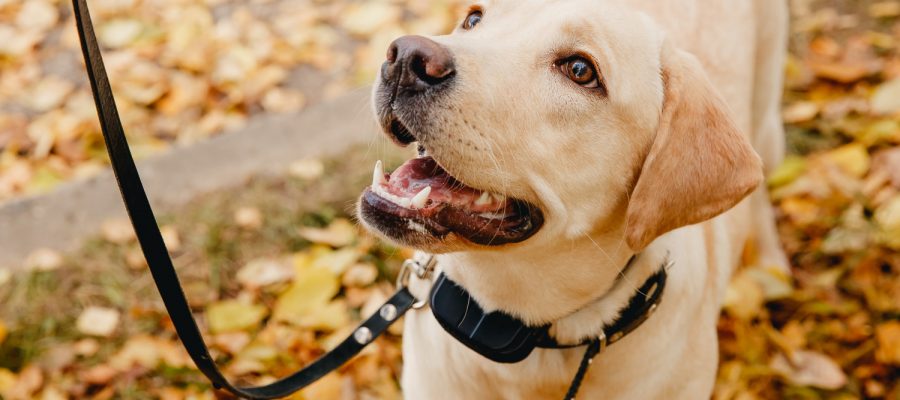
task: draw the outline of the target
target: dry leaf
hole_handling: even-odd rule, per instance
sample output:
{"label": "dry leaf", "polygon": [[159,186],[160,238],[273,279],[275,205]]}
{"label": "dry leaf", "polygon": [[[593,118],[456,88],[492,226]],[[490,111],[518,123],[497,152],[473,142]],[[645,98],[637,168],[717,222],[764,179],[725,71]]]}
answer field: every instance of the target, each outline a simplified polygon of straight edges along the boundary
{"label": "dry leaf", "polygon": [[294,276],[296,272],[288,260],[280,259],[258,259],[250,262],[237,273],[237,281],[246,287],[252,289],[256,289],[275,284],[290,281]]}
{"label": "dry leaf", "polygon": [[83,311],[77,320],[76,327],[82,334],[103,337],[108,337],[112,335],[119,323],[120,314],[117,310],[113,309],[92,306]]}
{"label": "dry leaf", "polygon": [[892,321],[879,325],[876,329],[876,335],[878,346],[876,353],[876,358],[882,363],[900,366],[900,322],[896,321]]}
{"label": "dry leaf", "polygon": [[126,219],[115,219],[113,220],[109,220],[103,223],[101,227],[101,234],[106,241],[116,244],[126,244],[135,240],[136,238],[134,230],[130,222]]}
{"label": "dry leaf", "polygon": [[814,119],[819,114],[819,107],[816,103],[809,101],[802,101],[791,104],[783,110],[782,115],[785,123],[797,123],[806,122]]}
{"label": "dry leaf", "polygon": [[304,160],[300,160],[290,164],[289,169],[290,176],[306,180],[315,180],[321,177],[324,173],[324,164],[320,161],[316,159],[308,159]]}
{"label": "dry leaf", "polygon": [[252,207],[240,207],[235,213],[233,218],[235,222],[239,227],[250,230],[259,230],[263,225],[263,217],[262,213],[258,208]]}
{"label": "dry leaf", "polygon": [[758,315],[762,309],[765,299],[765,294],[760,284],[746,273],[742,273],[733,279],[726,290],[724,305],[724,309],[730,314],[740,319],[748,320]]}
{"label": "dry leaf", "polygon": [[364,287],[373,284],[378,276],[378,270],[374,265],[367,263],[360,263],[352,266],[345,271],[342,278],[343,285],[349,287]]}
{"label": "dry leaf", "polygon": [[339,25],[352,34],[362,37],[366,37],[372,35],[382,28],[394,25],[398,22],[403,11],[395,5],[382,2],[366,2],[364,3],[354,3],[348,6],[340,16]]}
{"label": "dry leaf", "polygon": [[771,368],[786,378],[790,383],[800,386],[811,386],[829,390],[835,390],[847,385],[847,377],[836,362],[826,355],[810,351],[796,351],[789,358],[780,353],[775,356],[771,363]]}
{"label": "dry leaf", "polygon": [[356,238],[358,234],[357,227],[347,219],[337,219],[326,228],[322,229],[308,227],[299,229],[300,236],[314,243],[325,244],[335,247],[342,247],[350,245]]}
{"label": "dry leaf", "polygon": [[31,253],[26,259],[25,264],[28,269],[36,271],[53,271],[61,268],[64,262],[63,256],[57,251],[51,249],[43,248],[44,249],[39,249]]}

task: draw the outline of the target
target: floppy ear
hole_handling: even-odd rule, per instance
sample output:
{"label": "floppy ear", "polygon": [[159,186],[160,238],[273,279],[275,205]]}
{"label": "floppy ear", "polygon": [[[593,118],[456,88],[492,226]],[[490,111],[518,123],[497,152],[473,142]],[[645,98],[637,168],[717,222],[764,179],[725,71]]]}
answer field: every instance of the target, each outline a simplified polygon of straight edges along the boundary
{"label": "floppy ear", "polygon": [[763,178],[761,161],[748,140],[737,128],[724,101],[716,92],[699,62],[692,55],[667,45],[662,52],[662,73],[665,87],[663,109],[656,138],[645,160],[627,209],[626,241],[635,252],[642,250],[657,237],[674,229],[708,220],[733,207],[756,188]]}

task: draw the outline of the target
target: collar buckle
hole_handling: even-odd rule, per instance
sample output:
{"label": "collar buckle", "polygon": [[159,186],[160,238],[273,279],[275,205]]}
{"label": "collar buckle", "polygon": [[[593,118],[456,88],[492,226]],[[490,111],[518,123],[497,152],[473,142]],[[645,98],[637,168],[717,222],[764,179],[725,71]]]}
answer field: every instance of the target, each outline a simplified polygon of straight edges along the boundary
{"label": "collar buckle", "polygon": [[[430,280],[436,267],[437,262],[435,256],[430,254],[420,252],[416,252],[412,259],[408,259],[403,262],[400,272],[398,275],[396,285],[399,288],[408,288],[411,279],[413,275],[420,280]],[[420,309],[426,306],[430,300],[427,297],[416,302],[412,307],[414,309]]]}

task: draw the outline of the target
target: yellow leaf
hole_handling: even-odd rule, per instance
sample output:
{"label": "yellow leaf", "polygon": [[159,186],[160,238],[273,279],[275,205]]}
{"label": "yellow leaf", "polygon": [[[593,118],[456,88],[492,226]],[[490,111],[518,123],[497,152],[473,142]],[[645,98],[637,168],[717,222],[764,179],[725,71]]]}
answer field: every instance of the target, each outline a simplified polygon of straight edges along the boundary
{"label": "yellow leaf", "polygon": [[878,346],[876,353],[876,357],[881,363],[896,365],[900,365],[900,322],[896,321],[891,321],[880,325],[876,329],[876,335]]}
{"label": "yellow leaf", "polygon": [[8,332],[6,325],[1,321],[0,322],[0,345],[2,345],[5,340],[7,336]]}
{"label": "yellow leaf", "polygon": [[208,326],[211,333],[216,334],[249,330],[258,326],[261,321],[265,318],[267,310],[264,306],[245,303],[237,300],[227,300],[212,304],[207,309],[206,313]]}
{"label": "yellow leaf", "polygon": [[342,398],[343,377],[338,373],[333,373],[328,375],[304,389],[300,394],[302,399],[314,400],[319,399],[338,399]]}
{"label": "yellow leaf", "polygon": [[396,24],[400,18],[402,13],[401,9],[395,5],[379,2],[353,3],[345,9],[340,18],[339,25],[348,31],[352,34],[363,37],[367,37],[372,35],[380,29]]}
{"label": "yellow leaf", "polygon": [[311,268],[321,268],[326,269],[337,275],[343,274],[349,267],[356,263],[360,256],[359,252],[354,248],[346,248],[335,251],[328,251],[315,258],[311,264]]}
{"label": "yellow leaf", "polygon": [[769,175],[768,182],[768,186],[775,188],[786,185],[792,182],[806,171],[807,166],[805,158],[792,156],[786,158],[784,162]]}
{"label": "yellow leaf", "polygon": [[0,368],[0,395],[2,395],[10,390],[15,384],[17,380],[17,375],[8,369]]}
{"label": "yellow leaf", "polygon": [[290,322],[298,325],[303,323],[303,317],[324,306],[337,294],[340,288],[338,277],[328,269],[320,268],[308,268],[297,276],[292,286],[276,300],[273,316],[276,320]]}
{"label": "yellow leaf", "polygon": [[334,331],[349,324],[350,322],[346,303],[342,301],[335,301],[326,305],[313,309],[308,313],[299,317],[296,322],[298,326],[311,329],[318,331]]}
{"label": "yellow leaf", "polygon": [[869,170],[871,163],[869,153],[864,145],[857,143],[846,145],[831,151],[825,154],[824,158],[828,161],[836,165],[852,176],[859,178],[863,177]]}
{"label": "yellow leaf", "polygon": [[765,294],[760,284],[754,280],[751,276],[746,273],[742,273],[735,277],[727,288],[724,303],[724,309],[730,314],[740,319],[748,320],[758,315],[762,309],[765,298]]}

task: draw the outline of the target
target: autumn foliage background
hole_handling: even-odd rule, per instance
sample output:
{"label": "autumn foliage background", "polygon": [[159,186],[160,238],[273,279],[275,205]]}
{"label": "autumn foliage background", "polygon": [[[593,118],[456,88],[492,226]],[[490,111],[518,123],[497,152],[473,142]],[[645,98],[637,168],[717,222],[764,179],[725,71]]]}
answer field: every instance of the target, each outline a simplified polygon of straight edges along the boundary
{"label": "autumn foliage background", "polygon": [[[900,1],[791,0],[793,23],[784,108],[790,158],[768,178],[784,244],[792,260],[793,277],[755,262],[752,247],[731,286],[719,326],[722,359],[715,399],[900,399],[900,25]],[[128,136],[138,156],[147,157],[231,130],[262,113],[295,113],[353,90],[365,90],[392,39],[406,33],[429,34],[449,31],[460,17],[457,0],[336,0],[91,0],[90,4]],[[163,232],[215,356],[230,376],[244,383],[264,383],[304,365],[343,338],[392,291],[392,279],[407,251],[385,245],[359,231],[348,215],[348,205],[365,184],[371,153],[396,163],[398,154],[375,145],[331,159],[299,159],[282,175],[257,177],[226,192],[208,194],[162,218]],[[0,399],[215,399],[215,394],[181,349],[149,277],[127,220],[105,222],[102,233],[71,254],[42,249],[23,261],[21,272],[0,271]],[[68,0],[0,0],[0,203],[53,190],[59,183],[91,177],[108,165],[79,54]],[[399,399],[400,325],[353,362],[295,397],[310,399],[339,398]]]}

